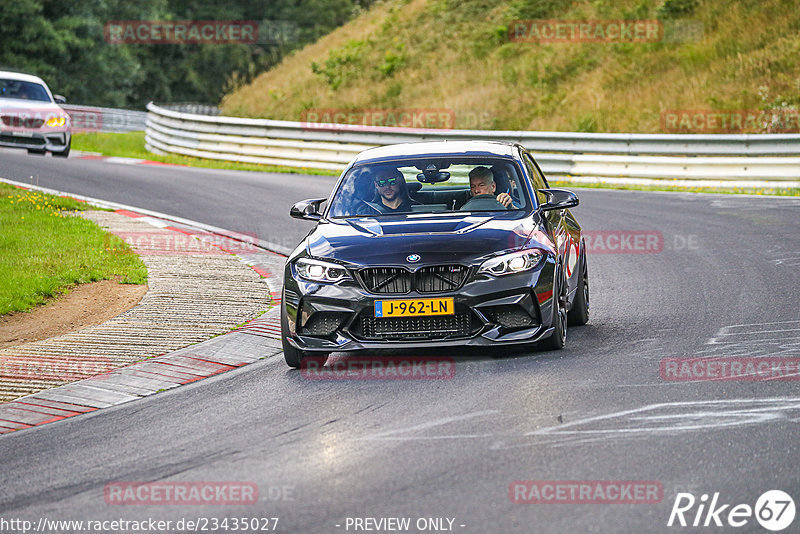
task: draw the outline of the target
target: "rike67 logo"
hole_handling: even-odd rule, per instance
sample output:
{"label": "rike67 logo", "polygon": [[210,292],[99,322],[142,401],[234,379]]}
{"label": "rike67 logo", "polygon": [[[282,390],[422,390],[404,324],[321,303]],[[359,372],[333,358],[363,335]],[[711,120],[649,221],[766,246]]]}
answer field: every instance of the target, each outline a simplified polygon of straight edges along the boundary
{"label": "rike67 logo", "polygon": [[[742,527],[750,524],[753,517],[764,528],[770,531],[782,531],[792,524],[796,513],[795,504],[791,496],[780,490],[768,490],[760,496],[753,507],[748,504],[733,505],[721,502],[719,492],[715,492],[709,502],[709,494],[704,494],[698,499],[691,493],[678,493],[672,507],[667,526],[696,527]],[[753,531],[751,526],[747,531]]]}

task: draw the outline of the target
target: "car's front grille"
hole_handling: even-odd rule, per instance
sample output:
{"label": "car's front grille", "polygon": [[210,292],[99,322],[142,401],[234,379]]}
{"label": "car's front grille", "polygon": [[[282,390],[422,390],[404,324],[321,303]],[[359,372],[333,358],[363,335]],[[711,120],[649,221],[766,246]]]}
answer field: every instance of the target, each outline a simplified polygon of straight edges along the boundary
{"label": "car's front grille", "polygon": [[464,337],[471,334],[471,321],[469,312],[445,316],[402,317],[392,318],[377,318],[364,315],[361,319],[361,335],[364,339],[381,340],[403,340],[440,339],[450,337]]}
{"label": "car's front grille", "polygon": [[40,118],[23,117],[12,115],[2,115],[2,121],[5,126],[23,128],[38,129],[44,124],[44,120]]}
{"label": "car's front grille", "polygon": [[407,293],[411,290],[412,274],[408,271],[402,268],[392,267],[383,267],[379,268],[369,268],[361,270],[360,275],[366,289],[373,293]]}
{"label": "car's front grille", "polygon": [[466,276],[468,269],[460,265],[442,265],[422,268],[417,272],[415,278],[415,287],[418,292],[423,293],[427,293],[442,292],[454,290],[461,286]]}
{"label": "car's front grille", "polygon": [[420,293],[433,293],[453,291],[459,288],[463,283],[468,273],[468,268],[461,265],[439,265],[435,266],[424,267],[413,273],[403,268],[397,267],[387,267],[367,268],[360,271],[360,277],[366,290],[372,293],[385,294],[403,294],[408,293],[413,289]]}
{"label": "car's front grille", "polygon": [[36,145],[45,146],[45,140],[40,137],[24,137],[2,134],[4,135],[0,135],[0,142],[5,143],[11,144],[26,145]]}

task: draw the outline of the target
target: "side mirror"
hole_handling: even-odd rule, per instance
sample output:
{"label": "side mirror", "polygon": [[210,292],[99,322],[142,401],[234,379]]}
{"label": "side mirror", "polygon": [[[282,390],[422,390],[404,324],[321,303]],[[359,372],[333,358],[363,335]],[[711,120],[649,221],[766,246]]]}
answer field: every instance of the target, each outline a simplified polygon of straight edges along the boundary
{"label": "side mirror", "polygon": [[298,202],[290,208],[290,216],[294,218],[313,221],[319,221],[322,217],[319,212],[321,204],[328,199],[323,198],[321,199],[309,199]]}
{"label": "side mirror", "polygon": [[539,189],[539,192],[545,194],[547,201],[539,206],[540,211],[544,211],[559,210],[574,207],[579,205],[579,200],[576,194],[570,191],[559,189]]}
{"label": "side mirror", "polygon": [[60,104],[66,104],[67,101],[65,97],[61,95],[56,94],[54,95],[53,95],[55,103]]}

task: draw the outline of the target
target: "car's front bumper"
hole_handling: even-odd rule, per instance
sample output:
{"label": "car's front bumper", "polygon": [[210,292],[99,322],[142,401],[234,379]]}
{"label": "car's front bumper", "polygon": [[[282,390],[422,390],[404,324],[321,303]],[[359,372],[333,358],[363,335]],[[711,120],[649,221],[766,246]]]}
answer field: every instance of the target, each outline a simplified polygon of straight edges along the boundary
{"label": "car's front bumper", "polygon": [[[533,271],[497,277],[474,274],[474,268],[463,287],[454,292],[430,294],[411,293],[395,295],[369,293],[355,281],[335,284],[312,283],[298,277],[290,265],[286,266],[283,310],[289,333],[287,340],[292,346],[303,351],[322,352],[351,351],[369,349],[389,349],[469,346],[478,347],[495,347],[533,343],[552,334],[553,300],[552,295],[554,262],[549,258]],[[435,329],[427,334],[417,331],[406,336],[401,333],[390,332],[385,338],[381,335],[367,334],[364,325],[383,320],[374,317],[374,304],[375,300],[430,298],[453,297],[456,314],[470,322],[461,331],[447,335],[438,333]],[[318,330],[319,324],[335,325],[327,329]]]}
{"label": "car's front bumper", "polygon": [[41,129],[37,129],[34,131],[7,130],[0,129],[0,146],[36,150],[44,150],[57,153],[63,152],[69,148],[71,143],[71,135],[70,131],[58,130],[45,131]]}

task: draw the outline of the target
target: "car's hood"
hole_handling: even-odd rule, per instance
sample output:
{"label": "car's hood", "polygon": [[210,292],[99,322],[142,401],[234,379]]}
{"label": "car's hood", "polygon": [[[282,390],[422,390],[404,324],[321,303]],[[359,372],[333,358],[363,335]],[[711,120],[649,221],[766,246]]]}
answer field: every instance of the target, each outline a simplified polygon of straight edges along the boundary
{"label": "car's hood", "polygon": [[510,212],[504,214],[433,216],[427,214],[421,218],[414,215],[396,218],[353,218],[321,223],[306,239],[307,253],[313,257],[334,259],[357,265],[411,265],[407,257],[413,254],[421,256],[415,265],[435,264],[456,262],[469,264],[475,260],[497,252],[519,248],[527,242],[534,229],[531,219],[523,214]]}

